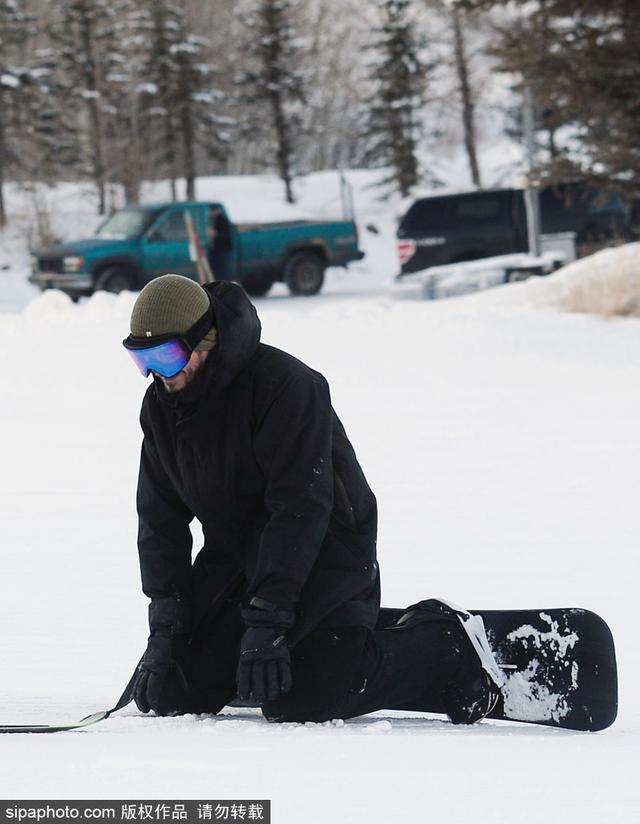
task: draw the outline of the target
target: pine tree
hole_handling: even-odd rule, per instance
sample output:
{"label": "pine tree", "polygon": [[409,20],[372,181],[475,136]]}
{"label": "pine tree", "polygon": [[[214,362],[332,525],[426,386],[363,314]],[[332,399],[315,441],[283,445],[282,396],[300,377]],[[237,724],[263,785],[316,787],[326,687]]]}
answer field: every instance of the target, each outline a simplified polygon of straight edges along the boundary
{"label": "pine tree", "polygon": [[[569,177],[627,191],[630,198],[640,195],[640,35],[640,5],[634,0],[537,0],[532,2],[517,0],[518,16],[500,27],[495,51],[504,70],[518,73],[529,88],[542,117],[538,126],[546,131],[550,158],[538,169],[539,183],[552,182]],[[505,4],[496,0],[464,0],[468,5],[490,7]],[[556,130],[563,125],[571,127],[571,140],[560,140]]]}
{"label": "pine tree", "polygon": [[181,172],[185,178],[187,199],[194,199],[198,160],[201,153],[211,159],[220,159],[230,138],[229,130],[230,120],[219,111],[224,102],[223,96],[214,86],[216,67],[207,60],[209,41],[191,31],[184,10],[169,0],[147,0],[137,10],[137,24],[140,35],[139,46],[143,54],[140,72],[140,81],[148,94],[146,111],[157,137],[151,145],[160,170],[169,176],[173,200],[177,199],[176,178]]}
{"label": "pine tree", "polygon": [[53,0],[52,4],[57,18],[51,32],[53,47],[60,60],[60,74],[69,97],[70,113],[77,127],[80,150],[78,158],[78,168],[89,173],[97,189],[100,215],[106,211],[106,186],[108,178],[108,171],[106,159],[107,121],[110,105],[106,95],[108,64],[118,49],[113,26],[114,20],[114,5],[108,0]]}
{"label": "pine tree", "polygon": [[75,148],[72,134],[67,126],[66,117],[60,98],[60,89],[55,76],[55,63],[50,50],[35,48],[39,32],[36,18],[28,13],[24,5],[13,0],[0,0],[0,54],[4,58],[0,67],[0,226],[7,222],[2,189],[7,173],[27,186],[39,181],[53,182],[73,160]]}
{"label": "pine tree", "polygon": [[149,149],[153,134],[153,125],[148,115],[155,96],[156,87],[145,80],[144,51],[145,40],[140,34],[138,5],[137,0],[120,0],[111,7],[114,12],[112,27],[118,46],[117,50],[109,49],[103,56],[103,70],[104,74],[102,111],[104,120],[105,146],[105,160],[108,181],[122,185],[127,203],[139,203],[142,182],[153,175],[155,159]]}
{"label": "pine tree", "polygon": [[217,115],[216,110],[222,95],[212,86],[212,79],[216,68],[202,61],[201,56],[209,41],[188,31],[183,27],[180,32],[182,39],[171,48],[176,67],[175,82],[177,124],[181,140],[183,172],[186,184],[186,199],[195,199],[195,182],[197,175],[197,150],[200,145],[211,158],[219,159],[229,138],[225,128],[227,121]]}
{"label": "pine tree", "polygon": [[177,174],[178,138],[172,107],[173,97],[173,75],[174,69],[171,50],[177,25],[175,17],[179,12],[172,6],[164,2],[148,2],[137,12],[137,23],[139,30],[145,32],[139,39],[143,56],[141,60],[141,77],[145,77],[150,86],[153,99],[147,113],[155,127],[156,138],[151,147],[160,169],[169,177],[172,199],[177,200],[176,178]]}
{"label": "pine tree", "polygon": [[246,61],[249,65],[237,78],[242,100],[250,113],[244,124],[245,132],[253,131],[264,136],[261,144],[267,146],[266,161],[273,161],[284,184],[286,202],[294,203],[292,184],[299,152],[300,135],[303,125],[303,109],[307,99],[304,78],[301,69],[302,58],[300,41],[295,32],[293,4],[288,0],[253,0],[245,17]]}
{"label": "pine tree", "polygon": [[7,218],[4,197],[4,186],[7,174],[16,161],[18,148],[17,139],[19,120],[19,106],[22,82],[20,77],[19,58],[20,51],[29,37],[31,21],[16,0],[0,0],[0,227],[4,226]]}
{"label": "pine tree", "polygon": [[392,176],[402,196],[407,196],[418,181],[419,169],[416,155],[420,110],[424,103],[424,92],[426,77],[426,69],[420,58],[410,16],[410,0],[377,0],[382,23],[374,30],[378,38],[370,45],[376,56],[369,66],[373,92],[369,99],[364,132],[368,145],[364,158],[365,162],[392,167]]}

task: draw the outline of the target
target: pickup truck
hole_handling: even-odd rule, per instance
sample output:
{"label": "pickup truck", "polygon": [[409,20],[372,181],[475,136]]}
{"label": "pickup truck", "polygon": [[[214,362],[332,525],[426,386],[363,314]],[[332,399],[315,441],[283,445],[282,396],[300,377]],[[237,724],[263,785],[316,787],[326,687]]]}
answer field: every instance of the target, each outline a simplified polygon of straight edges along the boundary
{"label": "pickup truck", "polygon": [[[29,281],[43,289],[60,289],[76,299],[99,290],[114,292],[141,289],[149,280],[166,273],[177,273],[196,279],[196,264],[189,242],[184,213],[188,211],[203,247],[207,250],[209,217],[212,209],[217,206],[228,220],[223,204],[191,201],[128,206],[114,213],[101,224],[94,237],[54,245],[36,252]],[[284,281],[293,295],[314,295],[321,289],[327,266],[346,266],[350,262],[362,259],[365,254],[358,249],[357,229],[354,220],[328,222],[297,220],[285,222],[258,224],[230,224],[231,238],[230,266],[231,278],[241,283],[250,295],[265,295],[275,281]]]}

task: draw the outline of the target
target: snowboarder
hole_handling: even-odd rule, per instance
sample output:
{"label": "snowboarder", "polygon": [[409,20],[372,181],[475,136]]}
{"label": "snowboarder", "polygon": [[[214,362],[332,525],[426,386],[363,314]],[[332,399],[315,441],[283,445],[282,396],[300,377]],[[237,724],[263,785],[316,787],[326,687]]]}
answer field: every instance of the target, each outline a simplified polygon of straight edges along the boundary
{"label": "snowboarder", "polygon": [[[499,693],[492,666],[482,626],[471,631],[455,610],[440,601],[425,601],[410,607],[392,628],[376,630],[380,601],[380,583],[376,552],[377,504],[341,423],[333,410],[326,378],[291,355],[260,342],[261,326],[255,309],[240,286],[225,281],[200,286],[186,277],[167,275],[147,283],[134,304],[129,335],[123,343],[144,375],[154,376],[141,405],[143,437],[137,496],[139,523],[138,542],[143,590],[150,599],[148,645],[140,664],[134,694],[138,709],[159,714],[216,713],[235,699],[261,706],[264,716],[273,721],[320,721],[427,703],[446,712],[454,723],[474,723],[492,710]],[[204,545],[192,564],[190,522],[195,518],[203,525]]]}

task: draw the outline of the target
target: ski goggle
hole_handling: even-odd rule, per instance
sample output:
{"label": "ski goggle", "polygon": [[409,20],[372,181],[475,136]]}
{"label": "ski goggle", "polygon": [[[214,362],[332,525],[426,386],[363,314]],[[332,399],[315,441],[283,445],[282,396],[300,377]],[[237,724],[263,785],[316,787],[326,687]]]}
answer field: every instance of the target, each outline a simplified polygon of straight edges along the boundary
{"label": "ski goggle", "polygon": [[170,378],[178,374],[188,362],[194,349],[202,339],[213,326],[213,319],[210,307],[201,318],[183,335],[150,336],[146,338],[139,338],[129,335],[122,343],[145,378],[152,372],[156,373],[166,378]]}

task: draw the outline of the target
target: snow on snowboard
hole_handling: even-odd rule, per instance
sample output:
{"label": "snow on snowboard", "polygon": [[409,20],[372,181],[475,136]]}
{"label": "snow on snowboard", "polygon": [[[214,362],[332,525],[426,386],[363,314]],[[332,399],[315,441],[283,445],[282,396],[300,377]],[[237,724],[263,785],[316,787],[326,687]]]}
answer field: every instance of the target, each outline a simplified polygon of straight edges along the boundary
{"label": "snow on snowboard", "polygon": [[[617,675],[614,643],[608,625],[596,613],[576,608],[499,611],[470,611],[482,617],[491,650],[504,675],[501,698],[489,718],[586,731],[603,730],[614,722],[617,712]],[[89,715],[75,724],[13,725],[0,725],[0,733],[43,733],[60,732],[86,727],[105,719],[132,701],[133,686],[137,673],[137,668],[114,709]],[[404,609],[383,608],[380,612],[378,629],[390,627],[404,614]],[[410,711],[443,712],[442,707],[415,705],[396,708]]]}
{"label": "snow on snowboard", "polygon": [[[557,608],[540,610],[488,611],[469,610],[473,614],[482,616],[491,651],[504,674],[501,698],[488,718],[522,722],[582,731],[598,731],[614,723],[617,712],[617,674],[614,642],[610,629],[601,617],[590,611],[574,608]],[[378,622],[378,629],[389,627],[402,616],[404,609],[382,608]],[[443,712],[439,706],[414,705],[397,708],[414,711]]]}

